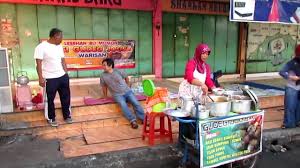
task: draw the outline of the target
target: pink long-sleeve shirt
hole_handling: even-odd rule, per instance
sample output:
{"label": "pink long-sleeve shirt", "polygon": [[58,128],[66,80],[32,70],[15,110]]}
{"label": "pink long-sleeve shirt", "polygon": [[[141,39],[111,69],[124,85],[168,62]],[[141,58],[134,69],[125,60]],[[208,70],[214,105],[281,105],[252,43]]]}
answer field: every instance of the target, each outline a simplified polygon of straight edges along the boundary
{"label": "pink long-sleeve shirt", "polygon": [[[193,73],[196,68],[196,63],[194,59],[191,59],[187,62],[185,70],[185,74],[184,79],[185,79],[191,84],[193,79],[195,79],[193,75]],[[215,86],[211,78],[210,77],[211,72],[210,67],[207,63],[204,63],[206,71],[206,78],[205,83],[209,89],[210,89]]]}

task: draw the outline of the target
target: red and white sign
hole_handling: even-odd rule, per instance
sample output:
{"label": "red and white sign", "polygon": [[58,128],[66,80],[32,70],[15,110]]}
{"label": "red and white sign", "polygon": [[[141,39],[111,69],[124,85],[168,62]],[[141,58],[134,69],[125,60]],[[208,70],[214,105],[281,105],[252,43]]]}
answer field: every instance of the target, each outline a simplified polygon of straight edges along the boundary
{"label": "red and white sign", "polygon": [[89,7],[94,8],[108,8],[121,9],[142,10],[150,11],[152,10],[154,5],[152,0],[0,0],[0,4],[1,2],[8,3],[29,4],[49,5],[64,6]]}

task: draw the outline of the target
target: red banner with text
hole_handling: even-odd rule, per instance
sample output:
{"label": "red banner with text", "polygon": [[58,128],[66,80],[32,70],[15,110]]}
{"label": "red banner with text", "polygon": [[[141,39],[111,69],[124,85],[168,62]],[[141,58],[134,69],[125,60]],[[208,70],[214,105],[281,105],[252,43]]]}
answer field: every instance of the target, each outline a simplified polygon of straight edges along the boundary
{"label": "red banner with text", "polygon": [[110,8],[121,9],[142,10],[147,10],[149,11],[153,9],[153,1],[151,0],[0,0],[0,4],[1,2],[10,3],[31,4],[47,5],[66,6],[86,7],[97,8]]}
{"label": "red banner with text", "polygon": [[102,60],[106,58],[110,58],[114,59],[116,68],[135,68],[135,40],[63,40],[62,45],[64,50],[66,63],[69,70],[85,70],[102,69]]}

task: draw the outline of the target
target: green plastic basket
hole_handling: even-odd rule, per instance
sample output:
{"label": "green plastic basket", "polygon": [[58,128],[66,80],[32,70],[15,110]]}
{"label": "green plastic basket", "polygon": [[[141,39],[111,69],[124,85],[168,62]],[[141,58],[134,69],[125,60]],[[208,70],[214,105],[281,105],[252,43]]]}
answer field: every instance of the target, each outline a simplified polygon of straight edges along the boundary
{"label": "green plastic basket", "polygon": [[155,86],[152,80],[148,79],[144,79],[146,80],[143,80],[143,90],[145,95],[151,97],[149,96],[153,96],[155,91]]}
{"label": "green plastic basket", "polygon": [[152,107],[152,112],[163,112],[163,111],[166,107],[166,103],[164,102],[156,104],[153,106]]}

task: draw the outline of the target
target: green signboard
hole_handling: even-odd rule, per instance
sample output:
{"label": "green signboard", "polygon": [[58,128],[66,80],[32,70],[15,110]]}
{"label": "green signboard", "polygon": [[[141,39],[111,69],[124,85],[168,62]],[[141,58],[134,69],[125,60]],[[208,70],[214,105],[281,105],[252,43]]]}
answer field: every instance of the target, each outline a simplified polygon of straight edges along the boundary
{"label": "green signboard", "polygon": [[221,118],[215,118],[208,120],[200,121],[200,125],[199,129],[200,133],[200,167],[206,167],[204,168],[214,167],[220,165],[247,158],[257,154],[262,151],[262,138],[263,122],[264,114],[262,110],[258,112],[250,113],[225,117]]}

